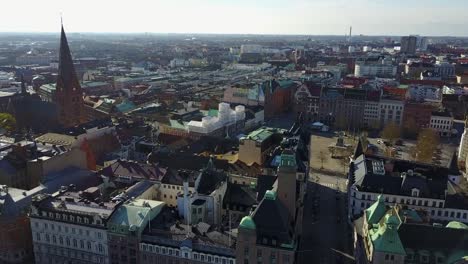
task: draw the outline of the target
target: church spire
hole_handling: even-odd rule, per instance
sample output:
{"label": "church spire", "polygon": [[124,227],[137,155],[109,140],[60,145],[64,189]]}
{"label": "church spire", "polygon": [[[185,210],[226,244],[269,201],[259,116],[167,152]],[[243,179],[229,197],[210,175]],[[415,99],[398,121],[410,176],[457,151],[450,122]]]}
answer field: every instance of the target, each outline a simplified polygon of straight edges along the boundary
{"label": "church spire", "polygon": [[77,89],[81,88],[75,71],[71,54],[64,28],[62,23],[61,28],[60,48],[59,55],[59,64],[57,85],[59,89],[61,88],[65,90],[70,90],[74,88]]}
{"label": "church spire", "polygon": [[78,77],[75,71],[71,54],[64,28],[62,23],[61,28],[58,74],[55,95],[55,100],[59,113],[59,121],[63,127],[71,127],[85,122],[86,120],[84,112],[84,107],[83,94]]}

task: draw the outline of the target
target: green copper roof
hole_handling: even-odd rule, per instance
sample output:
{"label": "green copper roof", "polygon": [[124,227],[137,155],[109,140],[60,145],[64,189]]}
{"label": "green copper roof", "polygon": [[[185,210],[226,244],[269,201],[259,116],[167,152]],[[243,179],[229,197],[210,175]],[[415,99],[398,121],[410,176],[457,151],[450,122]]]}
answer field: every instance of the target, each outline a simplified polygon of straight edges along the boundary
{"label": "green copper roof", "polygon": [[268,192],[267,190],[264,197],[266,198],[264,199],[272,200],[276,200],[276,192],[272,190],[268,190]]}
{"label": "green copper roof", "polygon": [[382,252],[390,253],[400,255],[407,255],[398,234],[398,228],[400,224],[400,221],[397,216],[389,214],[385,216],[385,222],[370,230],[369,235],[372,241],[375,251]]}
{"label": "green copper roof", "polygon": [[278,83],[279,84],[281,88],[288,88],[295,83],[293,82],[295,81],[289,80],[279,80]]}
{"label": "green copper roof", "polygon": [[448,228],[461,229],[468,229],[468,226],[466,224],[456,221],[452,221],[448,223],[446,227]]}
{"label": "green copper roof", "polygon": [[458,250],[449,255],[449,256],[446,263],[450,264],[457,263],[465,263],[460,261],[464,260],[462,261],[468,261],[468,250]]}
{"label": "green copper roof", "polygon": [[373,204],[366,210],[365,211],[368,224],[371,225],[379,222],[380,219],[385,215],[386,211],[386,207],[382,195],[379,195],[377,201]]}
{"label": "green copper roof", "polygon": [[217,117],[218,115],[218,110],[216,109],[209,109],[207,115],[213,117]]}
{"label": "green copper roof", "polygon": [[138,199],[131,202],[121,205],[114,213],[108,222],[108,225],[111,226],[111,231],[118,233],[125,233],[129,231],[134,231],[141,232],[145,227],[147,222],[157,216],[166,203],[158,201],[150,200]]}
{"label": "green copper roof", "polygon": [[295,167],[296,165],[296,159],[294,155],[287,154],[283,153],[280,157],[280,165],[281,167],[285,166],[290,167]]}
{"label": "green copper roof", "polygon": [[251,216],[246,216],[244,217],[243,217],[239,225],[239,227],[246,229],[256,230],[256,225],[254,221]]}
{"label": "green copper roof", "polygon": [[259,142],[262,142],[277,132],[277,130],[272,128],[268,128],[262,127],[248,134],[246,138],[249,139]]}

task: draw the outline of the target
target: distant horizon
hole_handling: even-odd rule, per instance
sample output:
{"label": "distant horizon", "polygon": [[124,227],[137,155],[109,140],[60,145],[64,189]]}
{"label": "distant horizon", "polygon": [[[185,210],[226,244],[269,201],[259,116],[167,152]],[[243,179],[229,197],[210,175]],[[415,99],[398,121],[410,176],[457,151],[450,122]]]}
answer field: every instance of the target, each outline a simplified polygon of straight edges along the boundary
{"label": "distant horizon", "polygon": [[151,0],[132,0],[130,4],[124,0],[90,0],[72,1],[50,0],[24,0],[22,1],[6,1],[1,5],[4,11],[0,17],[0,32],[9,33],[51,33],[58,32],[60,28],[60,20],[62,15],[66,31],[71,33],[136,34],[142,33],[167,34],[263,35],[334,36],[343,36],[349,34],[349,26],[353,27],[353,36],[400,36],[411,35],[451,37],[468,37],[468,31],[465,30],[468,20],[466,13],[468,9],[468,0],[425,0],[423,5],[420,1],[396,0],[255,0]]}
{"label": "distant horizon", "polygon": [[[313,36],[322,37],[348,37],[347,35],[329,34],[315,34],[271,33],[208,33],[192,32],[118,32],[110,31],[106,32],[80,31],[67,31],[65,26],[65,31],[67,35],[81,34],[98,35],[142,35],[146,34],[159,35],[211,35],[244,36],[287,36],[310,37],[315,37]],[[352,35],[352,37],[393,37],[412,36],[434,38],[468,38],[468,36],[456,35],[426,35],[418,34],[396,35],[374,34],[360,34],[358,35]],[[60,36],[60,30],[56,31],[0,31],[0,34],[20,34],[55,35]]]}

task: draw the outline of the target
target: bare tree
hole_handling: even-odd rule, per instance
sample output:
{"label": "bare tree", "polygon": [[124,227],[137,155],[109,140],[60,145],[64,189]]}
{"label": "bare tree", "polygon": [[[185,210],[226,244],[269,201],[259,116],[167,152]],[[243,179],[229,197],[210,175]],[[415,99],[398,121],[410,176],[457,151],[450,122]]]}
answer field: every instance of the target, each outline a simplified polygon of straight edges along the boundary
{"label": "bare tree", "polygon": [[321,169],[325,168],[324,167],[323,164],[324,166],[324,162],[328,160],[328,156],[327,155],[324,151],[320,151],[318,155],[319,158],[321,162]]}
{"label": "bare tree", "polygon": [[340,158],[339,161],[340,165],[343,167],[343,173],[346,174],[346,169],[349,165],[349,158],[347,157],[342,157],[344,158]]}
{"label": "bare tree", "polygon": [[418,136],[416,145],[414,151],[414,155],[417,160],[423,162],[431,162],[440,140],[438,133],[432,129],[428,128],[424,128],[426,129],[422,129]]}
{"label": "bare tree", "polygon": [[395,141],[401,137],[401,130],[399,126],[392,122],[387,124],[386,124],[382,132],[382,138],[383,138],[390,141],[393,145],[395,142]]}

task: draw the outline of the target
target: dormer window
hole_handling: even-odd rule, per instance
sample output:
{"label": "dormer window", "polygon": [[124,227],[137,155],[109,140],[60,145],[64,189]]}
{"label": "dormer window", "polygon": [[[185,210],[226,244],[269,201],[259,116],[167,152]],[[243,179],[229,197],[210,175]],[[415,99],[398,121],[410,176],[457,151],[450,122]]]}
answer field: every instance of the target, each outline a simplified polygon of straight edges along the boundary
{"label": "dormer window", "polygon": [[419,197],[419,189],[415,188],[413,188],[411,192],[411,195],[414,197]]}

